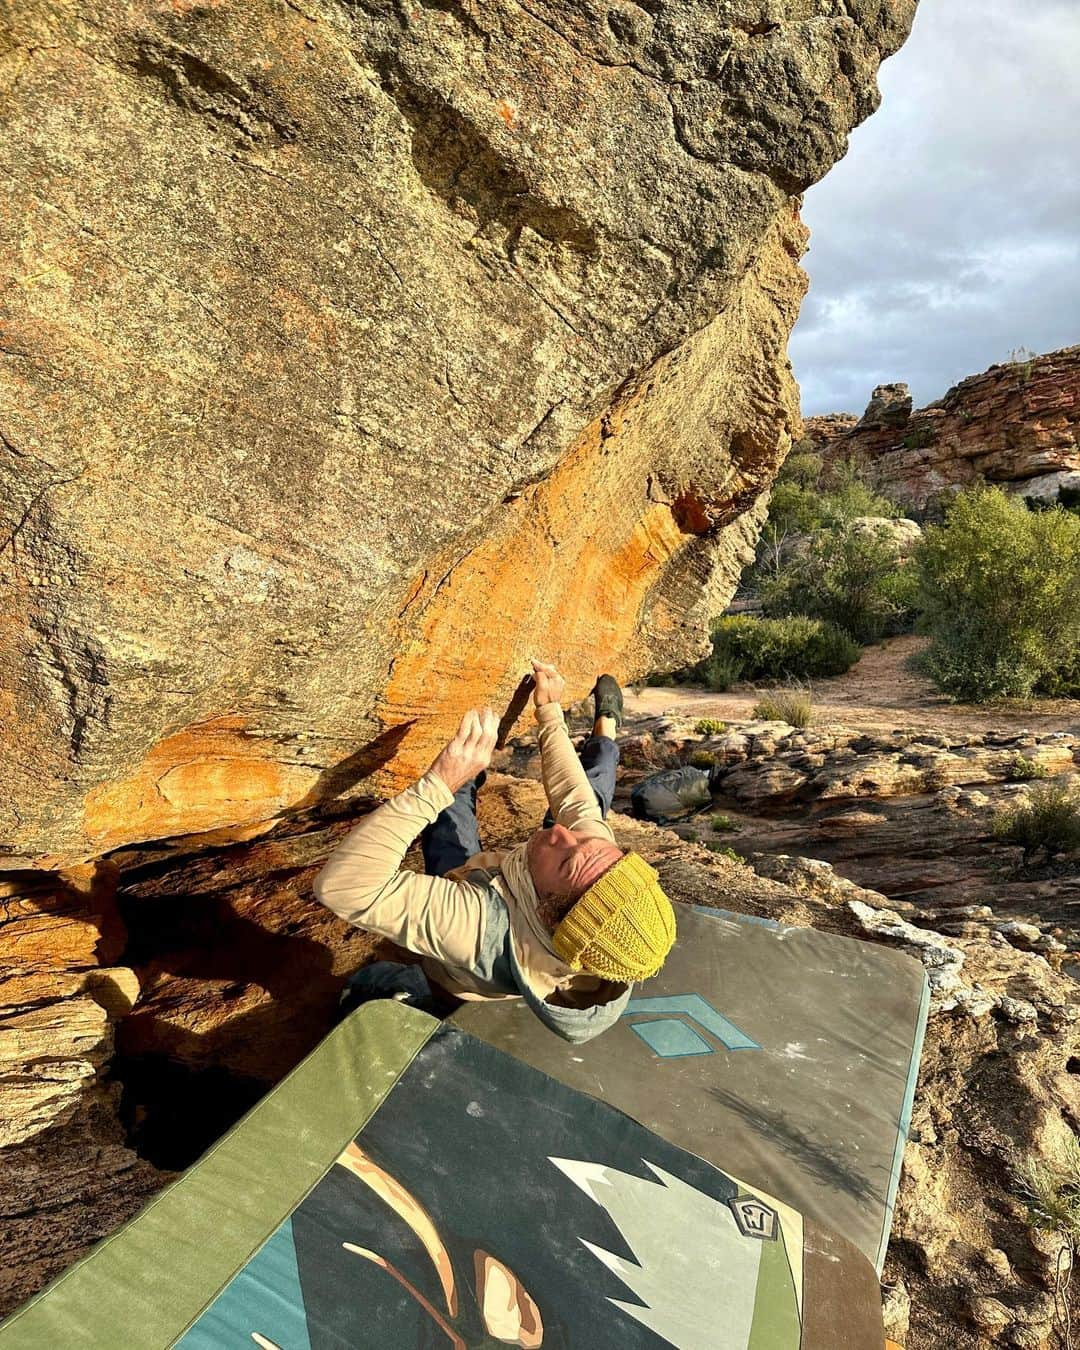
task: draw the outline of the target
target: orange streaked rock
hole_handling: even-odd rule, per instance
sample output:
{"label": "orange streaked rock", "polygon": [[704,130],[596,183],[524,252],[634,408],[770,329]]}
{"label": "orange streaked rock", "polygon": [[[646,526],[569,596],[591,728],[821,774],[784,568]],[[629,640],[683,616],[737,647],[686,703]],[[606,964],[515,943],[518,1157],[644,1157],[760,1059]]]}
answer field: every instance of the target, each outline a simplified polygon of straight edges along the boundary
{"label": "orange streaked rock", "polygon": [[179,731],[158,743],[131,774],[117,782],[102,785],[87,794],[84,821],[87,840],[95,852],[105,852],[124,843],[184,833],[211,831],[263,822],[304,796],[318,777],[316,769],[272,758],[268,741],[247,736],[239,718],[223,717]]}

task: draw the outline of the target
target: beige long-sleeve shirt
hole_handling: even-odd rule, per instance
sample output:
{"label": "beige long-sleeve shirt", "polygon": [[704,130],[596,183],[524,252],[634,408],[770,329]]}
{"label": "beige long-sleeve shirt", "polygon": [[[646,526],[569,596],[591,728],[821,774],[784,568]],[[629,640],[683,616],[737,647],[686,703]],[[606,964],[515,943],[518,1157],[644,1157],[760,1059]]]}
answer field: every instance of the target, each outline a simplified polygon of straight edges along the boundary
{"label": "beige long-sleeve shirt", "polygon": [[[454,798],[438,775],[428,771],[419,781],[362,818],[332,853],[314,883],[315,897],[346,921],[383,936],[446,967],[458,983],[468,985],[468,972],[476,970],[483,942],[489,903],[486,887],[458,877],[480,867],[509,901],[505,880],[495,875],[505,853],[481,853],[444,878],[401,871],[405,852],[422,831]],[[599,837],[616,842],[602,816],[592,787],[569,738],[561,706],[547,703],[536,710],[543,784],[554,819],[581,837]],[[542,954],[545,965],[560,964],[550,948]],[[574,982],[573,972],[563,966],[566,984]]]}

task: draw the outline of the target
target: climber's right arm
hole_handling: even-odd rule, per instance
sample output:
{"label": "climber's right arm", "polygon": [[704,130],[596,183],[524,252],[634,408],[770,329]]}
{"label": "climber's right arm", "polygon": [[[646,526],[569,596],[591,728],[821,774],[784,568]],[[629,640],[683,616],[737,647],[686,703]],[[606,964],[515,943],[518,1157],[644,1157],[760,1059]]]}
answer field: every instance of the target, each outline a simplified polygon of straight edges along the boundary
{"label": "climber's right arm", "polygon": [[604,820],[593,788],[570,739],[560,700],[565,688],[565,681],[553,665],[533,660],[533,669],[535,680],[534,701],[541,761],[541,776],[551,813],[556,822],[583,837],[600,837],[615,843],[614,834]]}

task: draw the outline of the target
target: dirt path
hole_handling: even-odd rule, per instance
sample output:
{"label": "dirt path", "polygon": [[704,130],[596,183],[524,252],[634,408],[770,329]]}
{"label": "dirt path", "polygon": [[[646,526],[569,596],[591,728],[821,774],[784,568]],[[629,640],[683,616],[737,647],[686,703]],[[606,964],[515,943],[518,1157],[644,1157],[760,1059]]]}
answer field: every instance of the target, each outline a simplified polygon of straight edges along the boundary
{"label": "dirt path", "polygon": [[[1056,731],[1080,732],[1080,700],[1035,700],[1029,705],[1012,702],[978,706],[948,703],[925,678],[908,669],[908,658],[920,649],[926,639],[905,635],[867,649],[854,667],[843,675],[812,682],[816,726],[844,726],[883,732],[897,728],[925,731],[1018,731],[1027,729],[1040,734]],[[723,694],[685,687],[648,687],[635,694],[628,688],[624,695],[627,715],[650,716],[670,710],[739,721],[750,717],[758,695],[750,686],[738,685]]]}

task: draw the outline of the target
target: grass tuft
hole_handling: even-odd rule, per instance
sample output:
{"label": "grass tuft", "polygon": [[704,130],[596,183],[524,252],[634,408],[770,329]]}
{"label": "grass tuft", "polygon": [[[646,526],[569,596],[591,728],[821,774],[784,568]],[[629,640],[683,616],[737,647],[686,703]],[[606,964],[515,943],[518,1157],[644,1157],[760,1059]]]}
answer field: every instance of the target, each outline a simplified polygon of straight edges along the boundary
{"label": "grass tuft", "polygon": [[805,728],[812,721],[812,693],[810,686],[794,682],[786,688],[778,688],[770,691],[756,703],[753,709],[753,717],[765,720],[778,720],[797,728]]}

